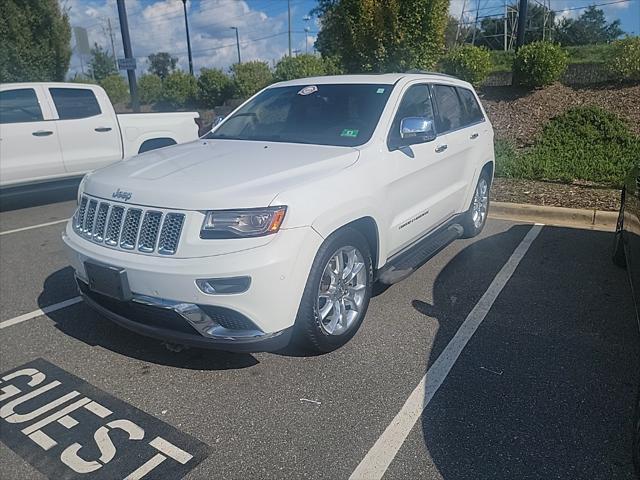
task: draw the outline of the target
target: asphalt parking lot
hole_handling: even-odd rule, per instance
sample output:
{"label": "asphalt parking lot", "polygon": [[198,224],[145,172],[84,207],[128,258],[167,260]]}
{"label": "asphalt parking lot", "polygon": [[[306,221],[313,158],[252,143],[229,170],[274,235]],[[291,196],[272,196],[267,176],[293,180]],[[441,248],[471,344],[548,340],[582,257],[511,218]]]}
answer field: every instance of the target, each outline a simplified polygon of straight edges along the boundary
{"label": "asphalt parking lot", "polygon": [[[359,333],[346,347],[327,355],[305,357],[296,352],[239,354],[193,349],[172,352],[159,342],[127,332],[78,303],[41,315],[28,313],[77,297],[72,272],[67,265],[60,235],[64,219],[73,214],[74,200],[0,212],[0,374],[15,371],[27,364],[77,393],[102,405],[106,420],[119,416],[144,427],[144,441],[132,430],[110,423],[112,453],[99,438],[98,409],[77,410],[39,429],[39,438],[21,431],[36,419],[17,421],[56,397],[54,389],[6,410],[10,380],[0,383],[0,454],[1,478],[123,478],[135,470],[131,478],[349,478],[476,479],[551,478],[633,479],[630,456],[633,410],[640,368],[640,347],[627,275],[609,260],[612,233],[525,224],[490,219],[481,237],[454,242],[404,282],[377,293]],[[93,465],[92,475],[73,472],[70,465]],[[163,457],[154,464],[146,463],[154,454]],[[15,386],[27,392],[25,380]],[[74,458],[67,447],[77,444]],[[166,442],[146,442],[154,436]]]}

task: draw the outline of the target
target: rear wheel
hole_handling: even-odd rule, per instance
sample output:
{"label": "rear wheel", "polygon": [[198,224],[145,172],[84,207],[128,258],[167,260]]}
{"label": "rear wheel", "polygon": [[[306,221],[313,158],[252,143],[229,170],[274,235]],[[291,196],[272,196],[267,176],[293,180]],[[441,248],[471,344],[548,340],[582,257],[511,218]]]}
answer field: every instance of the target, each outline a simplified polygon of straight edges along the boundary
{"label": "rear wheel", "polygon": [[484,170],[481,174],[476,187],[470,208],[465,214],[462,223],[464,230],[464,237],[469,238],[474,237],[480,233],[483,229],[487,219],[490,201],[489,196],[491,179],[488,173]]}
{"label": "rear wheel", "polygon": [[368,242],[357,230],[345,228],[331,235],[320,248],[314,261],[303,295],[296,320],[296,339],[303,348],[319,352],[328,352],[336,349],[348,342],[358,330],[366,313],[371,295],[373,273],[372,260]]}

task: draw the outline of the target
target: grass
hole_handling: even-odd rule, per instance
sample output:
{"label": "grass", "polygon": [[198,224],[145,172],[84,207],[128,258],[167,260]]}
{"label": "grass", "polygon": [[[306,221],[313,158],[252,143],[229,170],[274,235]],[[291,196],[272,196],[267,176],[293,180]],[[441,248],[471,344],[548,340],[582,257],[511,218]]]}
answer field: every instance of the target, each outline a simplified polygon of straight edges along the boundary
{"label": "grass", "polygon": [[[564,47],[569,56],[569,64],[598,63],[606,63],[611,55],[611,44],[600,44],[598,45],[589,45]],[[493,66],[491,72],[507,72],[512,70],[512,64],[515,52],[507,51],[492,50],[490,53]]]}

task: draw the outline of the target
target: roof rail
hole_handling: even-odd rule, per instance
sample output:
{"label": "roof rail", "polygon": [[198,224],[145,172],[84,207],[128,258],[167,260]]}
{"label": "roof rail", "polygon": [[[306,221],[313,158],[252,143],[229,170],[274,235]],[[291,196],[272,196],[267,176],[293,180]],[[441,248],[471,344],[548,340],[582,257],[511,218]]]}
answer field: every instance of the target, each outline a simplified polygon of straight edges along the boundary
{"label": "roof rail", "polygon": [[424,74],[437,76],[441,76],[450,78],[454,78],[458,79],[455,76],[439,72],[428,71],[417,69],[411,69],[407,71],[404,73],[409,74]]}

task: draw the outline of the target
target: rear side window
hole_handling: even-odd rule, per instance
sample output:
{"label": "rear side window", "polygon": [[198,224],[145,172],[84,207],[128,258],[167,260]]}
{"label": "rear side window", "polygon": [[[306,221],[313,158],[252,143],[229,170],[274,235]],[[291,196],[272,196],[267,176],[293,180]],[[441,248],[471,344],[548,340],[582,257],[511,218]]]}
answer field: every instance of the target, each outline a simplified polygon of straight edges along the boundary
{"label": "rear side window", "polygon": [[87,118],[101,114],[100,107],[93,91],[87,89],[75,88],[49,88],[53,100],[58,113],[59,119],[63,120]]}
{"label": "rear side window", "polygon": [[42,112],[34,89],[28,88],[23,89],[7,90],[0,92],[0,123],[4,124],[9,123],[18,123],[42,121],[43,119]]}
{"label": "rear side window", "polygon": [[465,88],[458,88],[458,93],[465,110],[464,125],[476,123],[485,120],[481,109],[477,101],[473,92]]}
{"label": "rear side window", "polygon": [[458,129],[464,125],[464,112],[455,88],[450,86],[442,85],[434,85],[435,98],[437,106],[436,125],[438,133],[444,133],[448,131]]}

